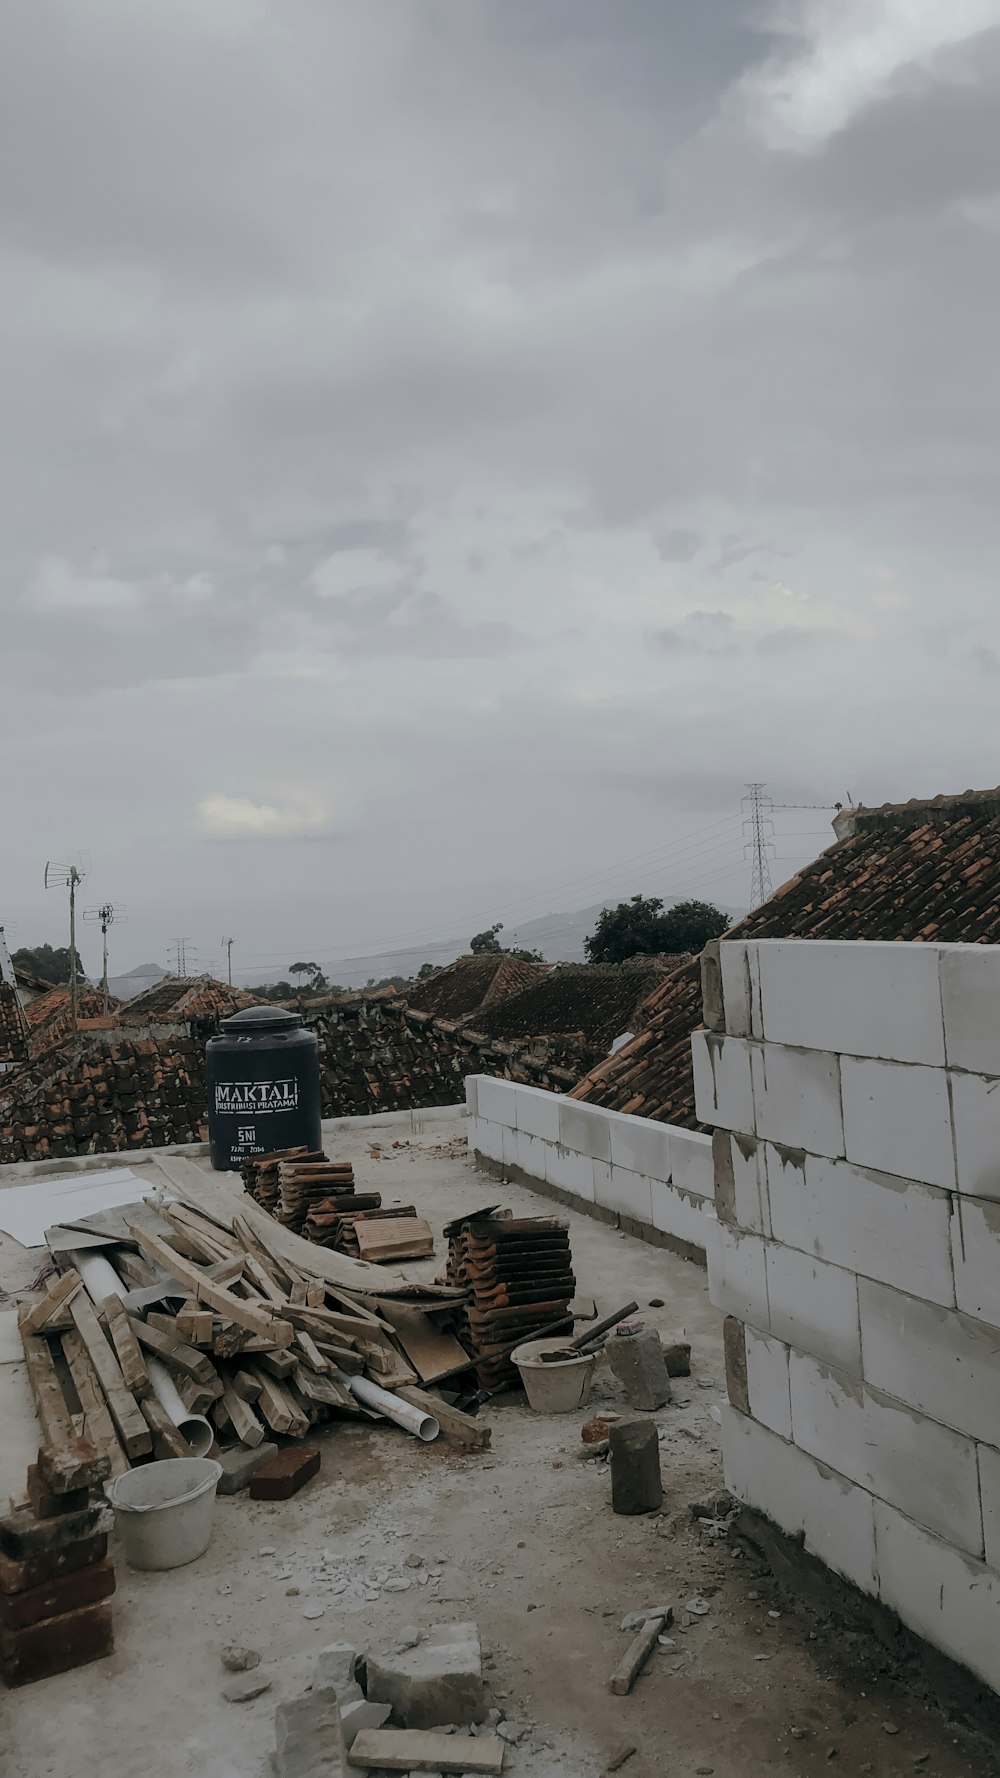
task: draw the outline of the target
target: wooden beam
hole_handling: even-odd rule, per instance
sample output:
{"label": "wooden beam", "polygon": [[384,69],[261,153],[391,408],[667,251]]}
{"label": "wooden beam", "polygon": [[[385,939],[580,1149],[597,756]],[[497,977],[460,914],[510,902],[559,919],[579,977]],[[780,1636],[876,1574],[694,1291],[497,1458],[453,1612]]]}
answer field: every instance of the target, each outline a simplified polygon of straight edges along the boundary
{"label": "wooden beam", "polygon": [[151,1351],[171,1368],[178,1370],[200,1382],[211,1382],[217,1375],[215,1368],[206,1354],[163,1332],[148,1323],[130,1316],[130,1325],[140,1345]]}
{"label": "wooden beam", "polygon": [[631,1643],[626,1653],[611,1677],[610,1688],[614,1695],[625,1696],[631,1691],[634,1682],[656,1644],[659,1635],[663,1633],[667,1620],[664,1615],[649,1618]]}
{"label": "wooden beam", "polygon": [[29,1384],[33,1395],[44,1444],[56,1446],[71,1442],[75,1436],[71,1415],[66,1403],[48,1344],[43,1336],[25,1330],[26,1315],[18,1318]]}
{"label": "wooden beam", "polygon": [[72,1299],[70,1306],[76,1329],[86,1347],[126,1453],[130,1459],[148,1454],[153,1446],[150,1432],[133,1396],[126,1387],[118,1361],[101,1328],[89,1298],[84,1291]]}
{"label": "wooden beam", "polygon": [[455,1407],[418,1388],[405,1384],[397,1387],[395,1392],[404,1400],[430,1414],[437,1420],[444,1435],[474,1450],[485,1450],[491,1447],[491,1428],[476,1418],[471,1417]]}
{"label": "wooden beam", "polygon": [[255,1447],[263,1441],[264,1429],[251,1408],[235,1391],[230,1384],[224,1384],[221,1405],[238,1438],[242,1443]]}
{"label": "wooden beam", "polygon": [[191,1456],[191,1448],[155,1395],[142,1400],[140,1407],[152,1435],[154,1456],[158,1459],[186,1458]]}
{"label": "wooden beam", "polygon": [[38,1334],[58,1311],[66,1308],[70,1300],[82,1286],[82,1281],[77,1271],[71,1267],[49,1287],[41,1300],[29,1308],[20,1320],[22,1333]]}
{"label": "wooden beam", "polygon": [[83,1411],[85,1434],[108,1458],[112,1477],[126,1473],[131,1466],[119,1440],[105,1399],[85,1345],[76,1329],[62,1336],[61,1343],[76,1393]]}
{"label": "wooden beam", "polygon": [[208,1278],[195,1266],[178,1256],[168,1244],[139,1225],[134,1225],[134,1233],[142,1252],[169,1271],[183,1283],[197,1300],[208,1304],[219,1313],[251,1332],[272,1341],[279,1349],[291,1344],[294,1330],[291,1323],[254,1308]]}
{"label": "wooden beam", "polygon": [[153,1386],[138,1343],[132,1330],[121,1298],[116,1294],[111,1294],[103,1301],[102,1308],[107,1321],[107,1327],[121,1371],[125,1386],[138,1400],[147,1399],[153,1394]]}

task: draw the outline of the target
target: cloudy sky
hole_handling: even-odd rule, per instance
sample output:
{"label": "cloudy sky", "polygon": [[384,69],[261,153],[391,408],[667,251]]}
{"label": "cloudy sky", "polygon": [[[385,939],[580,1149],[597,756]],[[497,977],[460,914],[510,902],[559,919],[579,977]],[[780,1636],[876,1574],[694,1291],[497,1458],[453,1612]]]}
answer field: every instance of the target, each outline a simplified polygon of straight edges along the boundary
{"label": "cloudy sky", "polygon": [[[328,960],[644,890],[748,901],[738,806],[745,779],[763,779],[777,802],[879,801],[995,783],[1000,647],[995,510],[1000,454],[1000,0],[263,0],[7,0],[0,85],[0,614],[0,915],[12,945],[60,938],[63,908],[40,888],[45,858],[88,857],[86,900],[126,904],[114,964],[163,959],[178,933],[214,968],[224,933],[239,967],[260,979],[303,954]],[[776,880],[822,846],[827,814],[777,814]]]}

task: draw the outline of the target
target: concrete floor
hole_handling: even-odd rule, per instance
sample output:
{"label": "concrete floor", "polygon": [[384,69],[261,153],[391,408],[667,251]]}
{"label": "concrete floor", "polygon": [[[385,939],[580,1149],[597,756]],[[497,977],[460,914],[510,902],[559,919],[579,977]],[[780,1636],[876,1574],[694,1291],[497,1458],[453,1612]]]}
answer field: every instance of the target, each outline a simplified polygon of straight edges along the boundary
{"label": "concrete floor", "polygon": [[[273,1706],[308,1683],[316,1650],[348,1637],[362,1648],[410,1625],[472,1618],[480,1625],[494,1698],[511,1716],[535,1725],[504,1765],[517,1778],[597,1778],[627,1746],[636,1750],[622,1768],[628,1778],[760,1778],[779,1769],[795,1778],[835,1771],[885,1778],[1000,1772],[992,1751],[971,1726],[949,1721],[917,1672],[900,1670],[863,1635],[845,1635],[785,1596],[748,1550],[701,1539],[688,1508],[722,1486],[718,1427],[712,1413],[723,1392],[720,1323],[697,1267],[560,1207],[570,1226],[578,1288],[606,1312],[635,1296],[649,1324],[685,1328],[692,1340],[694,1375],[675,1383],[676,1402],[659,1412],[665,1499],[661,1516],[627,1520],[611,1515],[608,1468],[581,1455],[580,1424],[593,1411],[623,1406],[615,1380],[599,1368],[591,1407],[563,1417],[536,1417],[519,1394],[498,1398],[484,1411],[494,1433],[490,1453],[467,1456],[442,1442],[424,1447],[392,1428],[336,1424],[321,1430],[323,1471],[294,1501],[276,1505],[221,1498],[210,1551],[192,1567],[163,1575],[134,1574],[119,1560],[115,1654],[94,1666],[0,1697],[0,1768],[7,1778],[182,1778],[262,1778],[273,1743]],[[519,1214],[551,1214],[556,1207],[519,1186],[499,1186],[474,1172],[455,1116],[427,1113],[400,1124],[328,1127],[327,1152],[353,1160],[359,1181],[382,1190],[384,1202],[413,1201],[438,1230],[459,1212],[500,1200]],[[629,1642],[618,1626],[623,1612],[663,1602],[675,1605],[674,1648],[657,1650],[629,1698],[611,1697],[606,1682]],[[20,1363],[0,1363],[0,1487],[19,1489],[36,1437]],[[220,1650],[234,1640],[259,1649],[273,1689],[247,1706],[225,1703]],[[38,1258],[0,1236],[0,1286],[14,1293],[36,1272]],[[408,1553],[441,1568],[441,1580],[382,1591],[386,1580],[413,1578]],[[711,1606],[706,1616],[683,1613],[695,1595]],[[411,1271],[433,1274],[443,1261],[439,1258]]]}

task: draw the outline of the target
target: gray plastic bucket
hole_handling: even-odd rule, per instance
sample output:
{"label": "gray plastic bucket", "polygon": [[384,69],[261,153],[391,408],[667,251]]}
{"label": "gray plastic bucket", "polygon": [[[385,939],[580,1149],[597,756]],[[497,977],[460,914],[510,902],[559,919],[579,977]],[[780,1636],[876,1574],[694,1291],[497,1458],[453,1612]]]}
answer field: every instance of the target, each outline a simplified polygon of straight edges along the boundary
{"label": "gray plastic bucket", "polygon": [[167,1570],[190,1563],[202,1554],[210,1542],[217,1485],[223,1469],[214,1459],[194,1457],[157,1461],[131,1470],[108,1483],[105,1490],[115,1513],[115,1521],[129,1566],[143,1570]]}

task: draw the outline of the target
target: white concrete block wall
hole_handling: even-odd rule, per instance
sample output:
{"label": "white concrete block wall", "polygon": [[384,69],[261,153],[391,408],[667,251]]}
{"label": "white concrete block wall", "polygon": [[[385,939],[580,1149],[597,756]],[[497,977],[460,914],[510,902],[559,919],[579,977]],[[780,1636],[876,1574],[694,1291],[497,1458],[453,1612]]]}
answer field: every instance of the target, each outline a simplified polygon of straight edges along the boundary
{"label": "white concrete block wall", "polygon": [[1000,1691],[1000,1077],[1000,947],[730,940],[719,948],[725,1032],[696,1034],[693,1045],[698,1115],[714,1127],[718,1236],[708,1250],[710,1294],[720,1310],[744,1323],[745,1377],[732,1373],[734,1402],[723,1418],[728,1486],[860,1588],[883,1599],[911,1627]]}
{"label": "white concrete block wall", "polygon": [[581,1103],[543,1090],[487,1076],[470,1076],[466,1082],[467,1133],[470,1149],[485,1159],[566,1194],[582,1208],[628,1220],[654,1237],[665,1236],[703,1253],[716,1228],[711,1138],[707,1135]]}

